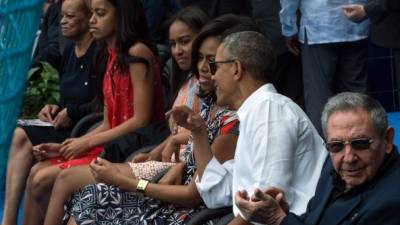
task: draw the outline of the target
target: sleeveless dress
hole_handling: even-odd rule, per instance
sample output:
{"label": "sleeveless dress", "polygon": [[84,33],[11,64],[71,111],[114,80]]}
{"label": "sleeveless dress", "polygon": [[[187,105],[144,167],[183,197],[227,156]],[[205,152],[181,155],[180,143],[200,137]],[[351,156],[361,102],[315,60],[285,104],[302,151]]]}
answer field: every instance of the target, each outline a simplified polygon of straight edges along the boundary
{"label": "sleeveless dress", "polygon": [[[134,116],[134,110],[133,101],[134,97],[133,92],[133,86],[131,80],[130,73],[128,68],[119,68],[116,64],[117,55],[114,49],[109,48],[108,51],[109,55],[104,78],[103,83],[104,105],[107,110],[107,118],[111,129],[121,124]],[[153,61],[148,63],[153,66],[154,76],[154,108],[152,121],[161,121],[164,119],[164,115],[161,94],[161,88],[159,63],[156,57],[153,57]],[[59,164],[60,169],[64,169],[73,166],[89,164],[94,159],[102,152],[103,148],[102,146],[97,146],[89,150],[78,158],[71,160],[65,160],[61,157],[58,157],[50,159],[50,164]]]}
{"label": "sleeveless dress", "polygon": [[[177,225],[186,224],[192,217],[194,213],[198,212],[206,206],[201,206],[197,208],[187,208],[148,197],[141,197],[133,192],[126,192],[113,185],[109,185],[104,183],[99,183],[86,186],[75,192],[66,207],[67,211],[64,220],[67,220],[71,214],[78,225],[101,224],[134,224]],[[207,120],[208,137],[211,144],[217,136],[229,133],[238,134],[238,120],[236,114],[232,111],[222,108],[217,112],[214,118],[210,119],[208,117],[212,104],[207,104],[203,109],[201,113],[202,117]],[[182,185],[188,185],[191,181],[196,169],[193,151],[193,142],[191,137],[185,149],[186,167],[186,171],[182,179]],[[210,220],[208,224],[214,224]]]}

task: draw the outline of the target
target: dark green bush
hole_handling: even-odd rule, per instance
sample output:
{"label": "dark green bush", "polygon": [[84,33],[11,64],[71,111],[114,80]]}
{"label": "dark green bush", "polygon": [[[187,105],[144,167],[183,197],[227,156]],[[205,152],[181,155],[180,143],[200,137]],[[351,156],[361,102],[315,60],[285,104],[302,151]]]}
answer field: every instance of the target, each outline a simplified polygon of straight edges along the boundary
{"label": "dark green bush", "polygon": [[23,106],[21,114],[21,118],[35,118],[42,107],[46,104],[55,104],[58,102],[60,94],[59,93],[59,78],[58,71],[52,67],[49,63],[45,62],[41,62],[41,66],[33,68],[28,72],[28,78],[26,90],[24,94]]}

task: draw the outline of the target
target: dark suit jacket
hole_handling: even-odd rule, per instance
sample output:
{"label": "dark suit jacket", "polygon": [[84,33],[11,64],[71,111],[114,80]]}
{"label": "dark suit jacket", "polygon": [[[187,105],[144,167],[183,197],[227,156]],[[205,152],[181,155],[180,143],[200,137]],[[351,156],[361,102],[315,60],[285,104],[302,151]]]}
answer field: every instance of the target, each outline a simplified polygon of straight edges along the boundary
{"label": "dark suit jacket", "polygon": [[278,55],[280,55],[288,51],[286,47],[285,41],[285,37],[281,34],[282,27],[279,16],[279,12],[281,8],[279,0],[251,0],[252,16],[255,21],[259,26],[263,34],[269,38],[274,46],[276,51]]}
{"label": "dark suit jacket", "polygon": [[324,211],[332,193],[333,189],[332,177],[331,174],[333,170],[331,160],[328,158],[321,175],[316,191],[315,195],[309,202],[306,213],[301,216],[297,216],[291,213],[282,221],[281,225],[298,225],[302,224],[313,225],[319,224],[324,225],[400,225],[400,155],[395,147],[391,154],[389,154],[384,163],[373,180],[359,189],[349,197],[349,195],[343,195],[335,200],[335,209]]}
{"label": "dark suit jacket", "polygon": [[371,30],[371,38],[374,43],[381,46],[391,48],[396,48],[400,49],[400,0],[370,0],[364,7],[367,14],[371,21],[370,32]]}
{"label": "dark suit jacket", "polygon": [[197,6],[206,12],[207,12],[210,17],[213,18],[217,17],[224,14],[229,14],[231,13],[246,16],[251,16],[251,6],[250,1],[246,0],[245,1],[241,0],[183,0],[179,1],[183,8],[184,7],[191,5],[193,5]]}
{"label": "dark suit jacket", "polygon": [[61,59],[61,55],[62,51],[60,45],[60,14],[61,6],[58,4],[53,4],[49,6],[48,10],[43,19],[43,23],[41,29],[41,33],[39,37],[38,44],[36,48],[32,65],[37,66],[40,61],[45,61],[50,63],[54,68],[59,68]]}

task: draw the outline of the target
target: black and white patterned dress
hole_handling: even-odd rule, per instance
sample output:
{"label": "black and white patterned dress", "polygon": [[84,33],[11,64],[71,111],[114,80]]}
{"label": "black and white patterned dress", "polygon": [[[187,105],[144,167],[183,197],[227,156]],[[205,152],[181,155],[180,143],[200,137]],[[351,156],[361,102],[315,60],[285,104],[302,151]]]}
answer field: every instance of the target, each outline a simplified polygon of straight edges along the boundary
{"label": "black and white patterned dress", "polygon": [[[150,224],[159,225],[180,225],[185,224],[189,221],[193,214],[201,210],[204,206],[196,208],[186,208],[173,204],[167,203],[148,197],[141,197],[133,192],[126,192],[121,190],[115,186],[102,183],[98,183],[83,187],[73,195],[67,207],[66,220],[70,214],[74,217],[78,225],[90,225],[94,224],[99,225],[140,225],[146,225]],[[217,135],[229,133],[237,134],[238,119],[235,113],[226,109],[220,108],[217,112],[213,119],[207,117],[213,104],[205,104],[201,113],[203,118],[207,118],[208,133],[209,142],[212,143]],[[196,170],[196,167],[192,150],[192,140],[190,139],[185,149],[185,157],[187,165],[187,169],[185,174],[182,179],[182,184],[187,185],[191,182],[192,177]],[[211,220],[208,224],[212,224]]]}

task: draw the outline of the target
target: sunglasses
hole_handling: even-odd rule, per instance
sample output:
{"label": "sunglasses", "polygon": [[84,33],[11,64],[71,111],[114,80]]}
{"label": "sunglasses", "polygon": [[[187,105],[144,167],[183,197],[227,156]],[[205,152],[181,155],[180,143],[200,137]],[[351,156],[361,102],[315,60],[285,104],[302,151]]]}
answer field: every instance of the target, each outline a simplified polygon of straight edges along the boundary
{"label": "sunglasses", "polygon": [[327,149],[330,153],[337,153],[343,150],[345,146],[345,145],[349,144],[353,150],[360,151],[366,150],[370,148],[371,143],[373,143],[373,139],[369,138],[358,138],[360,139],[356,139],[345,141],[334,141],[326,143],[325,145]]}
{"label": "sunglasses", "polygon": [[234,61],[236,60],[229,60],[221,61],[209,60],[208,63],[210,70],[211,74],[214,75],[215,75],[216,72],[218,68],[217,64],[230,63],[236,62]]}

